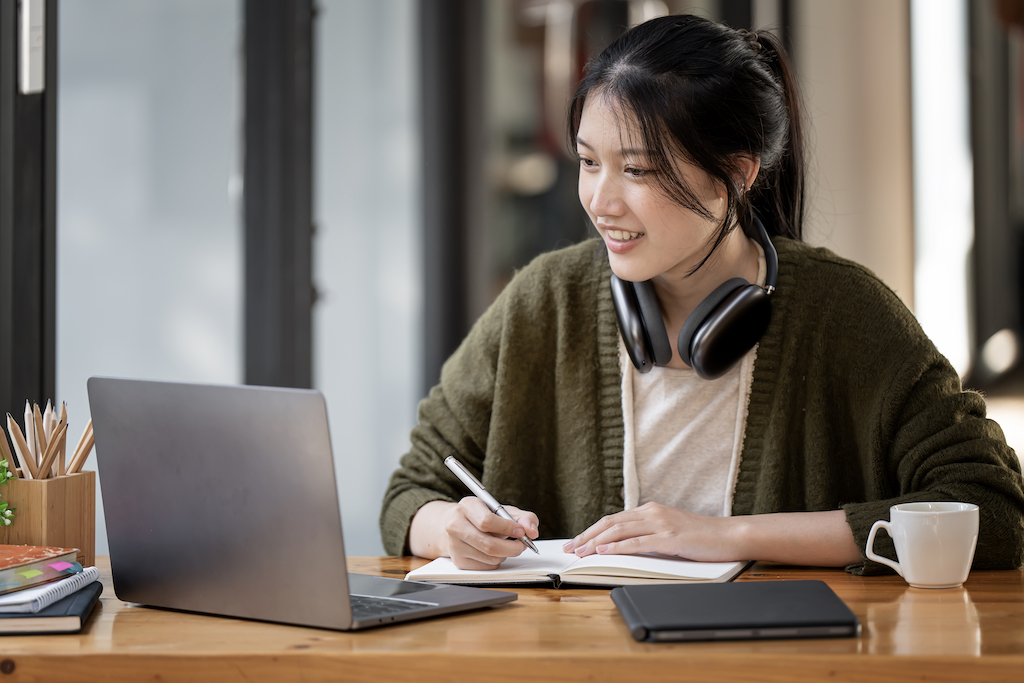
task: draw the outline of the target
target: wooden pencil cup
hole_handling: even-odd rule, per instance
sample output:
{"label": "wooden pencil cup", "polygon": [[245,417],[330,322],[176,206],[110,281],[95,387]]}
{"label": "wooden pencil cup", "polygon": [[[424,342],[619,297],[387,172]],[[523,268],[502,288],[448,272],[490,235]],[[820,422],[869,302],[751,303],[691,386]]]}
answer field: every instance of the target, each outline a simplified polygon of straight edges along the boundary
{"label": "wooden pencil cup", "polygon": [[11,526],[0,526],[0,544],[49,546],[79,549],[77,560],[85,567],[94,566],[95,559],[95,471],[84,471],[48,479],[30,480],[13,478],[0,488],[0,499],[15,509]]}

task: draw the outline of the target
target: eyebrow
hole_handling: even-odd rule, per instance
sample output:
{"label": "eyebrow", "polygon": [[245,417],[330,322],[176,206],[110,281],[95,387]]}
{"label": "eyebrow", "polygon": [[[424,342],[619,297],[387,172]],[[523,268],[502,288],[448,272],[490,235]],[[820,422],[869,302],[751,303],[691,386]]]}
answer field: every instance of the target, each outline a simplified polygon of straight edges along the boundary
{"label": "eyebrow", "polygon": [[[632,148],[620,149],[621,156],[648,156],[646,149]],[[577,136],[576,141],[578,146],[583,146],[593,151],[594,149],[591,145],[581,138],[582,137]]]}

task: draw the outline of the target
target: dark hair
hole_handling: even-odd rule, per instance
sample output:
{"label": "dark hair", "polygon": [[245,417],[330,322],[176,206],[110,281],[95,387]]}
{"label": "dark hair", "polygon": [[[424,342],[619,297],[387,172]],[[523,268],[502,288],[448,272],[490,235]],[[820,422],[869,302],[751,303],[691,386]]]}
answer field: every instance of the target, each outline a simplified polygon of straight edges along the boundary
{"label": "dark hair", "polygon": [[[804,166],[800,110],[792,69],[780,41],[771,34],[738,30],[692,15],[662,17],[641,24],[623,34],[588,65],[586,72],[570,103],[568,122],[569,143],[574,151],[585,101],[591,93],[600,94],[619,107],[620,115],[632,121],[660,187],[670,198],[709,220],[715,217],[680,176],[671,160],[679,155],[725,185],[728,198],[726,214],[704,263],[737,221],[747,234],[752,234],[751,211],[758,213],[770,235],[802,239]],[[737,160],[744,156],[760,159],[760,171],[750,191],[744,194],[736,179],[741,173]]]}

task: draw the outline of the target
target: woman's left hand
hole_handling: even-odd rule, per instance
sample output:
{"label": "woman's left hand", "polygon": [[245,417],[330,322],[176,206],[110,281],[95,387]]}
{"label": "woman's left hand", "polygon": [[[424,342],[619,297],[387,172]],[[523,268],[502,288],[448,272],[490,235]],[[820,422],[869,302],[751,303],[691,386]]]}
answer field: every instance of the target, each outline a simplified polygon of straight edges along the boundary
{"label": "woman's left hand", "polygon": [[582,557],[592,554],[627,554],[656,553],[700,561],[730,561],[740,559],[730,544],[730,518],[702,516],[658,503],[650,502],[633,509],[606,516],[564,546],[564,550]]}
{"label": "woman's left hand", "polygon": [[811,566],[844,566],[862,561],[860,550],[855,542],[843,510],[776,513],[722,517],[707,517],[656,503],[646,503],[640,507],[606,516],[564,546],[565,551],[581,557],[593,554],[626,554],[657,553],[698,561],[764,560],[782,563]]}

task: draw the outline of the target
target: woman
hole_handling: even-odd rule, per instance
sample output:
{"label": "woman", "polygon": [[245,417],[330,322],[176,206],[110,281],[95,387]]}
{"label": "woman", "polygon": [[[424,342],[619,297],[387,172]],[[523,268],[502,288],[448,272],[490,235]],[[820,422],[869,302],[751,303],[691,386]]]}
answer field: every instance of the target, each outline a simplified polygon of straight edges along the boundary
{"label": "woman", "polygon": [[[784,52],[776,38],[731,29],[694,16],[673,16],[650,21],[627,32],[591,64],[571,103],[568,133],[580,159],[579,197],[601,239],[541,256],[516,276],[445,365],[440,381],[421,404],[412,443],[386,493],[380,526],[388,552],[451,557],[460,568],[492,568],[523,550],[519,535],[571,538],[564,550],[578,555],[654,552],[707,561],[754,559],[872,571],[880,569],[863,558],[867,532],[898,501],[959,500],[979,504],[982,520],[974,567],[1010,568],[1024,561],[1024,486],[1018,461],[977,393],[963,392],[957,374],[931,344],[900,300],[865,268],[801,243],[804,165],[795,84]],[[467,493],[441,462],[451,453],[476,472],[517,521],[504,521]]]}

